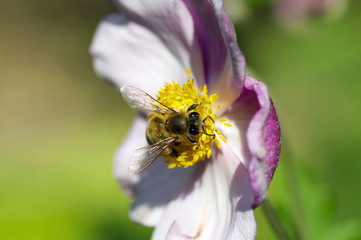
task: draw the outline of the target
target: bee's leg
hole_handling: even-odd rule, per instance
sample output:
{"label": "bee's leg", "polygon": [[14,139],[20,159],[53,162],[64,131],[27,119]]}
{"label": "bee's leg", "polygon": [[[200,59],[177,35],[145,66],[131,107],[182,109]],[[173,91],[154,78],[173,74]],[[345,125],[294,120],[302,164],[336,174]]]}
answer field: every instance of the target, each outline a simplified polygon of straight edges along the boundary
{"label": "bee's leg", "polygon": [[170,155],[177,158],[179,155],[178,153],[174,148],[171,153],[168,155]]}
{"label": "bee's leg", "polygon": [[215,134],[211,134],[207,133],[206,132],[203,125],[202,124],[203,133],[209,136],[214,136],[212,137],[217,136]]}
{"label": "bee's leg", "polygon": [[207,117],[203,119],[202,123],[203,123],[202,125],[203,133],[209,136],[214,136],[212,137],[217,136],[215,134],[211,134],[207,133],[206,132],[204,128],[204,123],[206,120],[207,119],[209,118],[210,119],[213,121],[214,124],[215,122],[211,116],[210,118],[209,114]]}
{"label": "bee's leg", "polygon": [[169,147],[167,147],[164,151],[163,149],[162,155],[170,155],[172,153],[173,149]]}
{"label": "bee's leg", "polygon": [[198,103],[194,103],[194,104],[190,106],[187,110],[187,112],[189,112],[198,106]]}
{"label": "bee's leg", "polygon": [[189,136],[186,136],[188,140],[192,143],[197,145],[197,149],[199,145],[199,144],[196,140]]}
{"label": "bee's leg", "polygon": [[202,122],[203,122],[207,121],[205,120],[209,118],[210,119],[213,121],[214,124],[215,122],[211,116],[210,118],[209,114],[206,118],[204,118]]}

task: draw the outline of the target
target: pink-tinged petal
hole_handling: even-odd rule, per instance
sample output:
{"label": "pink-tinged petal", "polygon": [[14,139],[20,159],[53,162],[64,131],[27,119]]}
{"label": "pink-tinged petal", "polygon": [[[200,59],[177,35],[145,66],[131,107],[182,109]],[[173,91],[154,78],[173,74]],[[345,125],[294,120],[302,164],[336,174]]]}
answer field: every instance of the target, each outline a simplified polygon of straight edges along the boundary
{"label": "pink-tinged petal", "polygon": [[276,112],[265,85],[257,80],[247,76],[242,94],[229,108],[222,116],[226,118],[228,122],[232,124],[232,128],[222,125],[217,125],[227,140],[228,144],[232,150],[248,169],[255,197],[253,205],[254,208],[264,201],[267,194],[269,184],[273,177],[273,174],[277,166],[280,152],[280,128]]}
{"label": "pink-tinged petal", "polygon": [[164,83],[174,80],[181,84],[188,79],[184,68],[189,68],[198,81],[200,85],[204,84],[203,75],[203,66],[199,47],[194,39],[194,32],[192,19],[188,11],[182,2],[173,0],[163,1],[144,1],[134,0],[132,1],[119,1],[122,9],[121,13],[108,15],[99,25],[93,40],[91,48],[91,52],[94,56],[94,66],[97,73],[118,87],[129,84],[140,88],[148,93],[155,94]]}
{"label": "pink-tinged petal", "polygon": [[152,239],[162,239],[171,236],[175,239],[254,239],[256,232],[256,225],[252,209],[253,197],[253,192],[247,170],[236,156],[232,152],[226,144],[221,151],[214,151],[214,158],[199,163],[191,168],[197,169],[184,187],[180,196],[169,203],[162,217],[153,234]]}
{"label": "pink-tinged petal", "polygon": [[260,108],[251,120],[247,134],[247,139],[250,151],[253,156],[248,167],[253,189],[255,193],[255,200],[253,206],[254,208],[264,201],[268,191],[269,184],[273,177],[274,172],[278,164],[281,145],[280,132],[280,127],[277,115],[271,99],[269,96],[267,88],[263,83],[255,79],[247,77],[246,81],[245,88],[256,93]]}
{"label": "pink-tinged petal", "polygon": [[228,52],[227,64],[220,78],[216,81],[209,84],[210,92],[214,92],[218,94],[218,98],[217,103],[221,106],[217,111],[217,115],[221,115],[239,96],[245,80],[246,76],[246,61],[244,56],[238,46],[235,33],[232,22],[223,7],[223,1],[219,0],[211,0],[212,5],[214,9],[215,15],[221,30],[222,35],[227,48]]}
{"label": "pink-tinged petal", "polygon": [[192,17],[195,31],[195,37],[197,41],[202,52],[202,58],[204,65],[204,74],[207,85],[211,82],[216,81],[221,75],[224,70],[228,54],[226,46],[221,33],[221,30],[216,19],[214,11],[209,1],[205,1],[183,0]]}
{"label": "pink-tinged petal", "polygon": [[232,64],[233,72],[233,80],[237,82],[243,83],[246,77],[246,63],[245,58],[243,54],[239,48],[236,39],[236,37],[232,22],[229,17],[225,11],[223,7],[223,1],[217,0],[211,0],[220,29],[230,55]]}
{"label": "pink-tinged petal", "polygon": [[218,93],[218,102],[220,105],[220,109],[217,109],[217,114],[222,114],[227,108],[240,94],[245,76],[245,59],[242,53],[238,48],[232,23],[223,9],[223,1],[211,1],[205,0],[199,1],[187,0],[183,0],[189,10],[193,19],[196,38],[202,51],[204,70],[204,74],[206,82],[209,86],[210,93]]}

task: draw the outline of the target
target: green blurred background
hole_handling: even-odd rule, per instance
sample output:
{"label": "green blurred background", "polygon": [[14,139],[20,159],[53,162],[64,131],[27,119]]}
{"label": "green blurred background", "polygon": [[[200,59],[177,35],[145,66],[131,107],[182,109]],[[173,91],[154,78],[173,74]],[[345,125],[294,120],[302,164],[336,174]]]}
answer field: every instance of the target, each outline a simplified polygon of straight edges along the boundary
{"label": "green blurred background", "polygon": [[[92,68],[92,59],[88,52],[94,31],[98,23],[105,14],[117,10],[110,2],[93,0],[33,1],[1,0],[0,17],[0,228],[0,239],[148,239],[153,230],[130,222],[128,218],[128,209],[131,202],[121,191],[112,175],[112,159],[116,149],[125,135],[135,113],[127,107],[118,92],[95,75]],[[248,64],[268,86],[276,106],[282,127],[283,145],[281,160],[270,188],[269,197],[292,239],[361,239],[361,128],[360,124],[361,108],[361,1],[350,1],[346,11],[336,17],[316,17],[296,26],[287,26],[275,20],[269,0],[243,2],[233,1],[232,16],[237,22],[236,27],[239,43],[246,56]],[[260,207],[256,212],[258,227],[258,239],[278,239],[266,219]],[[246,17],[238,18],[237,14],[245,14]]]}

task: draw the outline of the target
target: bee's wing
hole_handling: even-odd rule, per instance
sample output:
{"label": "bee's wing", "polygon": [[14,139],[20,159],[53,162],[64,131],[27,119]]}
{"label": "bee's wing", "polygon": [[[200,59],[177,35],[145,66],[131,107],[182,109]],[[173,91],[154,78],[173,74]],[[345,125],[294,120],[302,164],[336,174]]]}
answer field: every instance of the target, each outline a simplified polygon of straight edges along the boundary
{"label": "bee's wing", "polygon": [[159,102],[148,94],[138,88],[128,85],[127,86],[123,86],[120,90],[122,95],[124,99],[129,105],[129,106],[138,110],[142,110],[156,112],[164,113],[169,112],[176,112],[172,109],[167,107],[166,106]]}
{"label": "bee's wing", "polygon": [[137,149],[134,153],[129,163],[128,170],[130,175],[138,174],[140,173],[150,166],[157,157],[176,139],[174,137],[170,137],[154,144],[149,146]]}

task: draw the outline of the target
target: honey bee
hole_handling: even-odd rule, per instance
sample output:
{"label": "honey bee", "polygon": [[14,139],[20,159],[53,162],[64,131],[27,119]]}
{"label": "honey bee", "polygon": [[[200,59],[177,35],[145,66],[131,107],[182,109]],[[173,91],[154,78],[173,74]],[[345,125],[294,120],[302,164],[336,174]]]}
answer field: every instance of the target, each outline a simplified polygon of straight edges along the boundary
{"label": "honey bee", "polygon": [[193,138],[201,133],[211,136],[215,136],[215,134],[210,134],[205,132],[205,120],[209,118],[214,122],[214,120],[208,115],[204,120],[197,111],[192,111],[199,105],[195,103],[186,110],[175,111],[175,110],[164,105],[143,91],[133,86],[127,86],[121,87],[121,94],[130,107],[140,110],[152,112],[152,114],[147,124],[146,133],[146,139],[149,145],[149,146],[137,149],[130,160],[128,170],[131,175],[139,174],[150,166],[159,155],[171,155],[178,156],[178,152],[173,148],[181,144],[190,143],[196,145],[200,144]]}

